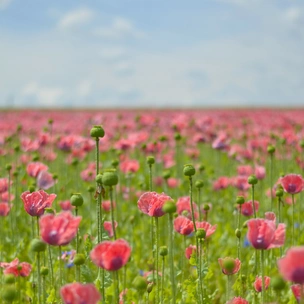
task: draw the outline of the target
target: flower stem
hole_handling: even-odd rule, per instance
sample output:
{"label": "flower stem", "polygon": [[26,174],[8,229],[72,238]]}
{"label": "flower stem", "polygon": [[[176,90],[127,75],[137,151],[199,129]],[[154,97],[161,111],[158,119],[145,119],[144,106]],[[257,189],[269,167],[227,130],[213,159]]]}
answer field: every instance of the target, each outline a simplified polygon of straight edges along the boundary
{"label": "flower stem", "polygon": [[292,194],[292,246],[294,246],[295,238],[294,224],[295,224],[294,220],[295,214],[295,209],[294,207],[295,203],[294,198],[294,194]]}
{"label": "flower stem", "polygon": [[165,256],[163,256],[162,261],[162,270],[161,285],[161,301],[160,299],[161,304],[163,304],[163,296],[164,282],[164,278],[165,262]]}
{"label": "flower stem", "polygon": [[262,284],[261,299],[261,303],[264,304],[265,298],[265,286],[264,269],[264,251],[262,248],[261,253],[261,268]]}
{"label": "flower stem", "polygon": [[254,201],[254,186],[252,183],[252,205],[254,213],[254,217],[256,220],[256,211]]}
{"label": "flower stem", "polygon": [[[79,251],[79,229],[77,229],[76,238],[76,252],[78,255]],[[80,265],[76,265],[76,282],[80,282]],[[78,214],[78,209],[76,206],[75,211],[75,215],[77,218]]]}
{"label": "flower stem", "polygon": [[271,198],[270,207],[270,211],[274,210],[273,209],[273,194],[272,190],[273,184],[273,153],[271,153],[270,156],[270,192]]}
{"label": "flower stem", "polygon": [[158,261],[159,249],[158,238],[159,232],[158,217],[154,217],[155,223],[155,244],[156,250],[155,254],[156,258],[156,292],[156,303],[159,303],[159,283],[158,266]]}
{"label": "flower stem", "polygon": [[111,185],[109,188],[110,203],[111,205],[111,220],[113,232],[114,238],[115,241],[116,239],[116,231],[114,219],[114,211],[113,194],[113,188]]}
{"label": "flower stem", "polygon": [[173,217],[172,213],[169,213],[169,219],[168,223],[169,231],[169,251],[170,269],[171,284],[172,294],[172,304],[175,304],[176,302],[176,287],[175,282],[174,263],[174,251],[173,232]]}
{"label": "flower stem", "polygon": [[38,304],[42,303],[41,302],[41,276],[40,271],[41,273],[40,266],[40,252],[37,252],[37,264],[38,280]]}
{"label": "flower stem", "polygon": [[153,165],[149,164],[149,191],[152,192],[152,166]]}
{"label": "flower stem", "polygon": [[59,255],[59,284],[61,288],[62,285],[62,270],[61,255],[61,246],[58,247],[59,253],[58,251]]}
{"label": "flower stem", "polygon": [[53,271],[52,260],[51,247],[48,243],[47,248],[48,246],[48,263],[49,261],[50,274],[51,286],[53,286]]}

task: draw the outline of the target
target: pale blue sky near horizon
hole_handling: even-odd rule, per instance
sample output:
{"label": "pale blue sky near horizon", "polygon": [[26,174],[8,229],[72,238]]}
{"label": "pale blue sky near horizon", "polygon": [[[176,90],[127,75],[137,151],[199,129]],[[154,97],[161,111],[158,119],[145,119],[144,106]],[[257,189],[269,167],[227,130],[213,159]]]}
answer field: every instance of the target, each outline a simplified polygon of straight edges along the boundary
{"label": "pale blue sky near horizon", "polygon": [[51,1],[31,0],[0,0],[0,107],[82,107],[165,107],[260,107],[304,107],[304,1],[300,0],[152,0],[55,0]]}

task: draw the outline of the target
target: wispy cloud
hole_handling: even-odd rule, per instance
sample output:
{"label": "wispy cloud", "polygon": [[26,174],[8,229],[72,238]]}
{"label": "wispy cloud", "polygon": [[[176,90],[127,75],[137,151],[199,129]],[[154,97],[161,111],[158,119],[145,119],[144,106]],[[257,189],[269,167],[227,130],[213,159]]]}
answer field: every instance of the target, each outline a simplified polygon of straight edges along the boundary
{"label": "wispy cloud", "polygon": [[140,38],[144,36],[144,33],[136,28],[134,26],[131,21],[121,17],[115,17],[110,25],[96,28],[93,32],[96,35],[105,38],[113,39],[130,38]]}
{"label": "wispy cloud", "polygon": [[94,16],[94,12],[92,10],[85,8],[80,8],[82,9],[77,9],[69,12],[64,15],[59,21],[57,26],[61,29],[69,29],[77,27],[86,23],[87,23],[92,20]]}
{"label": "wispy cloud", "polygon": [[9,6],[12,1],[13,0],[0,0],[0,10],[4,10],[5,9]]}

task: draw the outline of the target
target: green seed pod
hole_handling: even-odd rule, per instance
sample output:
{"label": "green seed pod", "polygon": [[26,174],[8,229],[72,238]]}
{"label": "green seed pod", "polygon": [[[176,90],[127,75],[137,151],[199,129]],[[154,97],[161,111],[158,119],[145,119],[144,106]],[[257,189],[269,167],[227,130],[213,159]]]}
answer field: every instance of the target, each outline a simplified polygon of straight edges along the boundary
{"label": "green seed pod", "polygon": [[87,190],[89,193],[93,193],[95,189],[93,186],[89,186],[88,185]]}
{"label": "green seed pod", "polygon": [[7,171],[10,171],[12,169],[12,165],[11,164],[7,164],[5,167]]}
{"label": "green seed pod", "polygon": [[283,189],[280,189],[276,190],[276,197],[283,197],[284,193]]}
{"label": "green seed pod", "polygon": [[76,193],[72,195],[70,199],[71,205],[77,207],[78,207],[82,206],[84,201],[82,195],[80,193]]}
{"label": "green seed pod", "polygon": [[54,173],[55,174],[52,174],[53,179],[56,180],[58,179],[58,174]]}
{"label": "green seed pod", "polygon": [[247,223],[247,221],[245,221],[242,226],[244,229],[248,228]]}
{"label": "green seed pod", "polygon": [[30,250],[34,252],[40,252],[45,251],[46,247],[46,243],[45,243],[39,239],[33,239],[31,242],[30,246]]}
{"label": "green seed pod", "polygon": [[176,141],[180,141],[182,137],[181,137],[180,133],[175,133],[174,138]]}
{"label": "green seed pod", "polygon": [[236,229],[235,232],[236,237],[239,238],[241,237],[241,230],[240,229]]}
{"label": "green seed pod", "polygon": [[18,171],[14,171],[13,174],[14,177],[16,177],[20,174],[19,173]]}
{"label": "green seed pod", "polygon": [[183,172],[185,176],[190,176],[188,177],[195,175],[196,171],[194,167],[190,164],[186,164],[184,167]]}
{"label": "green seed pod", "polygon": [[203,229],[202,228],[198,228],[196,232],[196,237],[199,239],[205,239],[206,235],[206,231]]}
{"label": "green seed pod", "polygon": [[171,201],[167,202],[163,205],[162,210],[166,213],[172,213],[176,212],[176,204],[173,202],[169,202]]}
{"label": "green seed pod", "polygon": [[160,256],[167,256],[168,254],[168,250],[167,246],[162,246],[159,248],[159,252]]}
{"label": "green seed pod", "polygon": [[162,175],[165,180],[169,179],[171,176],[171,172],[168,170],[164,171],[163,171]]}
{"label": "green seed pod", "polygon": [[45,276],[48,275],[49,271],[50,270],[46,267],[45,266],[41,267],[41,272],[40,270],[41,275]]}
{"label": "green seed pod", "polygon": [[96,125],[92,127],[90,131],[90,136],[97,139],[98,138],[103,138],[105,134],[104,129],[103,130],[102,126]]}
{"label": "green seed pod", "polygon": [[198,188],[202,188],[204,186],[204,182],[201,180],[197,180],[195,183],[195,187]]}
{"label": "green seed pod", "polygon": [[153,289],[153,283],[149,283],[147,286],[147,292],[150,293],[151,293],[151,292]]}
{"label": "green seed pod", "polygon": [[244,275],[241,275],[241,280],[243,284],[246,283],[247,278],[246,275],[242,274]]}
{"label": "green seed pod", "polygon": [[15,287],[13,286],[8,286],[4,287],[2,294],[2,298],[6,301],[11,302],[15,299],[17,292]]}
{"label": "green seed pod", "polygon": [[102,174],[98,174],[95,179],[95,180],[98,184],[102,184],[102,180],[103,176]]}
{"label": "green seed pod", "polygon": [[199,171],[202,172],[205,170],[205,166],[202,164],[200,165],[199,166]]}
{"label": "green seed pod", "polygon": [[209,211],[210,209],[210,208],[209,204],[204,204],[203,208],[205,212],[206,211]]}
{"label": "green seed pod", "polygon": [[119,160],[115,159],[114,161],[113,159],[111,163],[114,168],[116,168],[119,164]]}
{"label": "green seed pod", "polygon": [[267,152],[270,154],[274,154],[275,152],[275,147],[273,145],[269,145],[267,148]]}
{"label": "green seed pod", "polygon": [[278,291],[284,289],[286,285],[285,281],[282,278],[277,276],[278,277],[273,277],[271,280],[271,286],[274,290]]}
{"label": "green seed pod", "polygon": [[35,191],[35,185],[30,185],[28,189],[29,192],[31,193]]}
{"label": "green seed pod", "polygon": [[17,144],[14,148],[15,153],[16,152],[19,152],[20,150],[20,146],[18,145]]}
{"label": "green seed pod", "polygon": [[39,161],[39,155],[34,155],[32,158],[33,163],[34,162]]}
{"label": "green seed pod", "polygon": [[301,148],[304,148],[304,140],[301,140],[300,143],[299,143]]}
{"label": "green seed pod", "polygon": [[77,166],[79,164],[79,160],[76,158],[74,158],[71,163],[73,166]]}
{"label": "green seed pod", "polygon": [[152,156],[148,156],[146,160],[148,165],[153,165],[155,162],[155,158]]}
{"label": "green seed pod", "polygon": [[143,291],[147,289],[147,284],[146,280],[142,277],[141,276],[137,276],[133,281],[133,284],[131,285],[135,286],[133,287],[139,291]]}
{"label": "green seed pod", "polygon": [[85,258],[84,254],[78,254],[80,253],[76,254],[73,261],[75,265],[83,265],[85,262]]}
{"label": "green seed pod", "polygon": [[15,283],[15,276],[12,274],[8,274],[4,276],[4,283],[7,284],[11,284]]}
{"label": "green seed pod", "polygon": [[118,184],[118,176],[116,172],[104,172],[103,176],[102,177],[102,184],[106,186],[114,186]]}
{"label": "green seed pod", "polygon": [[232,259],[227,259],[223,261],[223,267],[226,271],[227,270],[228,273],[233,271],[233,270],[235,266],[235,261]]}
{"label": "green seed pod", "polygon": [[244,205],[245,200],[243,196],[237,196],[236,200],[236,204],[242,205],[243,203]]}
{"label": "green seed pod", "polygon": [[49,119],[48,122],[48,124],[52,125],[53,123],[53,119]]}
{"label": "green seed pod", "polygon": [[257,180],[256,176],[252,175],[248,177],[248,182],[250,185],[254,185],[258,183],[258,178]]}

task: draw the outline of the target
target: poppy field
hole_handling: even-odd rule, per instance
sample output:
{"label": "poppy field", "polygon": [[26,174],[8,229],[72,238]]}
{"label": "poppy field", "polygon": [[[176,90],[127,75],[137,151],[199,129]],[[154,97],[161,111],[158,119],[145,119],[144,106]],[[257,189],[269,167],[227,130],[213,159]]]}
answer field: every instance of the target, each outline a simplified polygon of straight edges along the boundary
{"label": "poppy field", "polygon": [[304,303],[304,225],[302,217],[304,210],[303,176],[304,164],[304,110],[245,109],[241,110],[136,110],[72,111],[39,110],[1,111],[0,118],[0,303],[62,303],[66,304],[135,303],[171,304],[180,303],[232,303],[237,304],[256,303]]}

